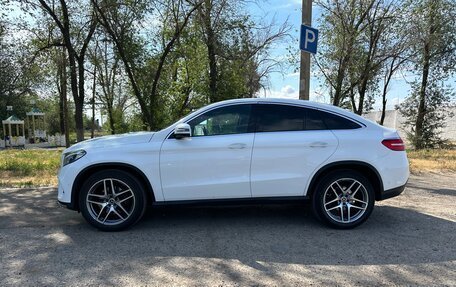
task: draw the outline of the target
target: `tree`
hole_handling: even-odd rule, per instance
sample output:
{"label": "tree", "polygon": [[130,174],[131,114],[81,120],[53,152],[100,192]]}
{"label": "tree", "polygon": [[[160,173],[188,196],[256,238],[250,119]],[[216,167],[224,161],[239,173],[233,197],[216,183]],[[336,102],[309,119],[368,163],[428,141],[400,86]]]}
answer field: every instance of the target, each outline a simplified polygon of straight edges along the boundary
{"label": "tree", "polygon": [[322,8],[321,24],[320,26],[321,36],[320,43],[324,43],[321,47],[316,59],[316,63],[325,78],[325,82],[331,87],[331,101],[333,105],[340,106],[346,104],[344,102],[349,93],[359,84],[359,80],[348,81],[348,72],[356,52],[359,46],[360,36],[368,27],[367,19],[374,6],[380,0],[370,0],[366,1],[356,0],[345,1],[337,0],[320,0],[316,3]]}
{"label": "tree", "polygon": [[424,106],[426,107],[420,134],[416,133],[416,121],[421,99],[421,89],[422,89],[420,81],[415,81],[412,86],[412,93],[400,106],[400,112],[406,119],[404,124],[410,128],[406,131],[406,135],[411,144],[418,149],[442,147],[448,142],[440,136],[441,130],[445,125],[444,121],[447,116],[454,116],[449,111],[450,101],[455,95],[451,88],[447,87],[440,81],[434,79],[430,76],[426,89],[426,93]]}
{"label": "tree", "polygon": [[31,96],[33,98],[33,87],[42,80],[39,67],[35,64],[30,62],[28,55],[30,51],[28,48],[19,49],[17,48],[20,44],[19,40],[14,38],[8,31],[9,25],[5,22],[0,20],[0,120],[6,119],[7,115],[6,106],[13,106],[13,113],[21,118],[25,118],[25,114],[29,105]]}
{"label": "tree", "polygon": [[369,90],[375,91],[377,87],[377,79],[380,73],[382,67],[385,61],[390,58],[391,49],[390,44],[391,40],[389,38],[396,36],[389,32],[394,23],[397,18],[394,14],[397,8],[392,1],[386,0],[376,0],[366,15],[365,20],[366,28],[361,32],[358,47],[356,51],[356,57],[352,57],[349,70],[350,83],[357,85],[357,96],[352,92],[349,94],[353,111],[359,115],[363,114],[365,106],[369,106],[373,101],[373,96],[371,95],[366,103],[366,95]]}
{"label": "tree", "polygon": [[[270,46],[285,37],[289,29],[287,23],[276,27],[273,23],[264,25],[252,21],[242,8],[243,3],[230,0],[220,0],[193,2],[183,0],[153,3],[152,7],[145,7],[136,2],[129,5],[122,5],[116,1],[94,1],[100,21],[113,43],[123,63],[134,93],[141,108],[144,120],[151,129],[160,127],[193,109],[212,102],[230,98],[251,97],[259,90],[268,74],[278,63],[271,58],[268,53]],[[154,30],[146,32],[153,38],[146,39],[132,28],[146,21],[152,15],[160,20]]]}
{"label": "tree", "polygon": [[75,107],[75,117],[77,141],[84,140],[83,112],[85,95],[85,73],[86,53],[90,42],[97,26],[97,22],[91,5],[87,5],[82,1],[70,1],[63,0],[55,1],[37,0],[39,1],[18,0],[25,12],[30,13],[38,20],[39,18],[38,14],[43,13],[54,23],[56,28],[59,33],[55,38],[53,33],[49,33],[47,40],[45,45],[39,48],[39,52],[53,47],[65,47],[69,65],[70,85]]}
{"label": "tree", "polygon": [[[410,42],[410,46],[413,56],[411,60],[419,74],[420,84],[415,83],[412,95],[402,107],[402,111],[409,125],[412,125],[409,137],[417,150],[436,144],[430,137],[438,135],[438,129],[442,124],[442,117],[436,115],[436,110],[448,100],[449,91],[442,84],[449,76],[455,72],[456,60],[456,27],[453,23],[456,16],[456,6],[452,0],[422,0],[407,2],[409,9],[407,10],[408,22],[407,32],[413,35],[415,40]],[[416,109],[410,106],[414,103],[417,104]]]}
{"label": "tree", "polygon": [[[253,97],[262,85],[262,80],[279,63],[268,57],[268,51],[269,47],[287,37],[290,27],[287,22],[277,27],[274,22],[268,23],[257,23],[251,20],[249,15],[244,12],[242,8],[246,1],[220,0],[204,0],[197,13],[196,22],[199,28],[200,36],[206,48],[209,92],[207,96],[210,103],[230,98]],[[234,92],[235,85],[229,83],[234,81],[241,83]]]}
{"label": "tree", "polygon": [[144,122],[148,124],[149,128],[154,129],[157,127],[155,116],[155,106],[159,91],[159,84],[166,62],[194,11],[199,7],[200,3],[194,3],[183,1],[164,1],[162,4],[156,3],[157,16],[161,16],[163,33],[161,35],[159,44],[154,47],[159,51],[154,61],[144,62],[139,62],[138,50],[134,49],[141,45],[140,41],[132,30],[137,19],[144,19],[144,15],[148,11],[148,7],[141,3],[133,2],[128,4],[115,1],[103,1],[91,0],[97,11],[98,19],[113,42],[118,53],[123,63],[135,96],[140,106],[143,116]]}
{"label": "tree", "polygon": [[[93,91],[96,96],[92,101],[99,100],[102,104],[107,113],[108,117],[109,129],[112,134],[123,131],[123,132],[127,131],[122,126],[124,123],[124,114],[131,104],[130,97],[127,84],[125,80],[127,78],[122,67],[118,54],[114,53],[112,46],[108,39],[101,35],[103,37],[102,41],[97,41],[94,49],[90,53],[90,57],[94,67],[94,71],[93,75],[94,79],[93,84]],[[96,86],[99,87],[97,92]],[[100,48],[99,44],[102,44]]]}

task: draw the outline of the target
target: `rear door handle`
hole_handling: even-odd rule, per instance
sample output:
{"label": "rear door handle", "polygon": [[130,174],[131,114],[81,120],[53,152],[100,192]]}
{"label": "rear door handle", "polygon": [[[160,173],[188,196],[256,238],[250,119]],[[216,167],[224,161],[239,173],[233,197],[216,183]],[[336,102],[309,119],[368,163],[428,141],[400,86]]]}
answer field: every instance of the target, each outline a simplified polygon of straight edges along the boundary
{"label": "rear door handle", "polygon": [[316,141],[318,142],[312,142],[310,145],[311,148],[324,148],[328,146],[328,143],[326,142]]}
{"label": "rear door handle", "polygon": [[227,147],[230,149],[242,149],[246,148],[247,145],[243,143],[235,143],[231,144]]}

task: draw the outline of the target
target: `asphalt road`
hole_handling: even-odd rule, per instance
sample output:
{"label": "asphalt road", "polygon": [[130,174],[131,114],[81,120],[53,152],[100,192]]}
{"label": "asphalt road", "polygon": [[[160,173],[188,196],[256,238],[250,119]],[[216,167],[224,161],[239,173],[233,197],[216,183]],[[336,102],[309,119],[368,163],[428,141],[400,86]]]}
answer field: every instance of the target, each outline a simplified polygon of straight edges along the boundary
{"label": "asphalt road", "polygon": [[408,187],[400,197],[377,203],[371,218],[363,225],[353,230],[344,231],[327,228],[315,220],[306,205],[267,206],[163,208],[149,211],[140,223],[130,230],[116,233],[104,233],[91,228],[78,213],[57,206],[55,188],[29,189],[0,189],[0,286],[114,285],[129,286],[201,285],[224,286],[279,285],[283,286],[324,285],[441,285],[456,286],[456,174],[441,175],[429,174],[411,177]]}

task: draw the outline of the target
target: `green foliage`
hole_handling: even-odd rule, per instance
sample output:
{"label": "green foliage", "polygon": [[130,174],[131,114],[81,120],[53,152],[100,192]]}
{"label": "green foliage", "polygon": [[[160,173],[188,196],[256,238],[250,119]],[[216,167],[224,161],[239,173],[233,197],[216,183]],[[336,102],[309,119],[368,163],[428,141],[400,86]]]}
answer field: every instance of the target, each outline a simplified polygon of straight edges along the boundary
{"label": "green foliage", "polygon": [[[168,0],[162,1],[125,1],[121,0],[41,2],[37,4],[23,0],[7,1],[20,8],[22,13],[27,16],[27,21],[18,21],[16,28],[27,32],[30,37],[15,45],[24,53],[23,57],[2,58],[15,65],[14,70],[26,84],[12,89],[0,98],[0,106],[13,105],[17,114],[23,117],[30,106],[30,98],[41,98],[36,104],[46,113],[49,133],[53,134],[61,130],[59,101],[62,63],[66,63],[67,97],[87,93],[83,108],[87,111],[92,92],[95,94],[97,109],[105,111],[108,119],[103,129],[116,133],[147,129],[160,129],[192,111],[211,102],[234,98],[254,97],[259,89],[267,84],[265,80],[271,68],[278,64],[267,55],[271,45],[282,39],[288,31],[286,25],[278,27],[257,22],[250,18],[246,9],[246,1],[225,0],[203,1]],[[73,132],[75,128],[75,103],[80,103],[83,97],[76,97],[69,104],[69,129]],[[58,21],[63,21],[65,3],[69,12],[69,43]],[[91,130],[91,121],[83,114],[82,124],[85,131]],[[85,39],[89,40],[84,57],[80,56]],[[0,88],[5,82],[2,77],[9,74],[0,69]],[[87,37],[93,23],[97,24],[93,37]],[[78,115],[78,136],[81,136],[81,121]],[[216,72],[210,78],[209,67],[215,68]],[[0,41],[2,41],[5,28],[1,25]],[[214,47],[211,59],[209,52],[211,43]],[[207,37],[209,29],[213,37],[210,42]],[[76,66],[69,63],[70,59],[76,59]],[[74,72],[76,68],[76,77],[70,77],[70,71]],[[92,73],[96,68],[97,73],[95,81]],[[93,80],[95,84],[95,91],[91,91]],[[67,52],[64,60],[62,50]],[[2,108],[0,116],[5,114]]]}
{"label": "green foliage", "polygon": [[454,93],[452,89],[443,85],[446,80],[456,72],[456,27],[453,23],[456,16],[456,6],[452,0],[423,0],[419,1],[409,1],[407,13],[409,17],[407,24],[407,32],[414,35],[409,43],[412,54],[411,60],[418,72],[420,82],[414,82],[412,93],[402,106],[401,111],[407,119],[407,124],[409,128],[409,138],[417,150],[442,144],[442,140],[439,135],[439,130],[443,125],[443,121],[446,115],[445,108],[450,100],[454,99]]}
{"label": "green foliage", "polygon": [[453,115],[449,113],[450,102],[454,99],[455,95],[451,88],[443,86],[443,83],[433,80],[432,79],[426,91],[425,106],[425,112],[421,136],[418,136],[416,132],[416,124],[419,104],[420,92],[421,87],[419,82],[414,82],[412,85],[412,93],[402,104],[398,106],[400,112],[405,119],[405,124],[408,128],[406,135],[408,140],[415,148],[419,146],[421,148],[440,148],[448,146],[448,140],[441,137],[442,128],[446,127],[444,121],[446,117]]}

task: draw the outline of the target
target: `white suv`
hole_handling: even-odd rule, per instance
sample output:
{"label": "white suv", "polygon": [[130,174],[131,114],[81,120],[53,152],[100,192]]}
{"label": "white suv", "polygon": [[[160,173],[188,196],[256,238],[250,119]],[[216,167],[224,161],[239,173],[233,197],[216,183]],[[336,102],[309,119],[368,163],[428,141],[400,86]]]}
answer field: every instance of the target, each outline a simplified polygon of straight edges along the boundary
{"label": "white suv", "polygon": [[311,200],[315,215],[329,225],[339,228],[352,228],[364,222],[372,212],[375,201],[397,196],[403,191],[409,175],[409,167],[404,145],[397,132],[383,127],[345,110],[333,106],[298,100],[270,99],[241,99],[215,103],[190,114],[176,123],[158,132],[146,132],[102,137],[78,143],[64,151],[59,176],[58,201],[69,208],[80,211],[86,220],[98,229],[109,231],[120,230],[131,226],[141,218],[147,206],[202,202],[277,202]]}

